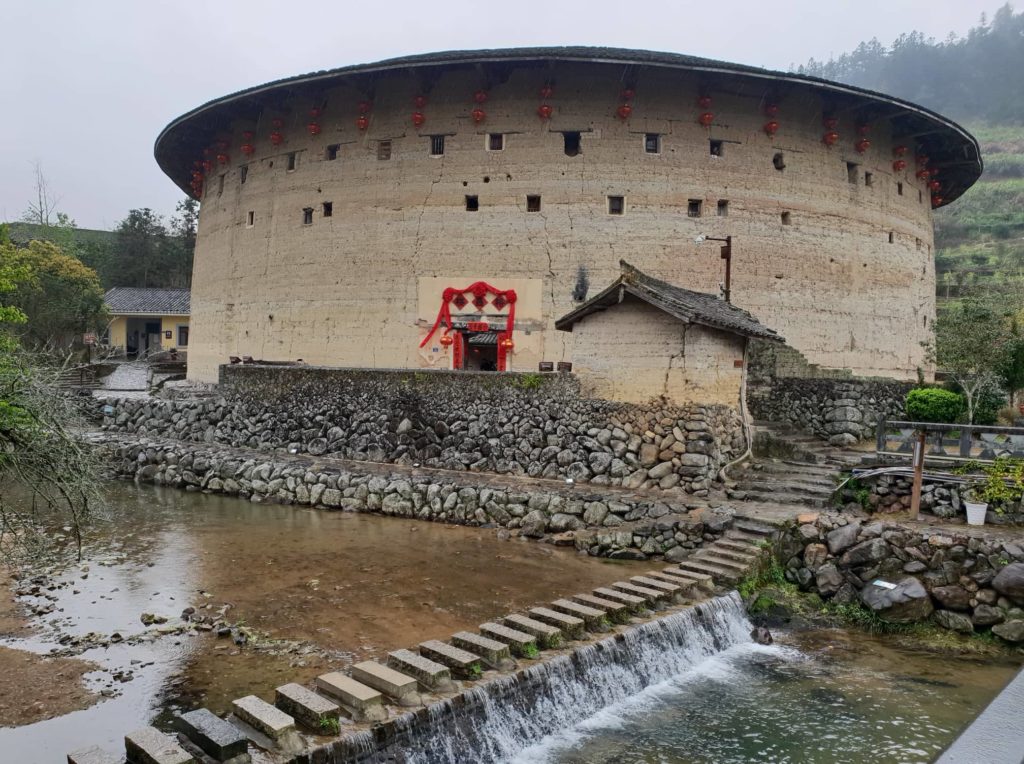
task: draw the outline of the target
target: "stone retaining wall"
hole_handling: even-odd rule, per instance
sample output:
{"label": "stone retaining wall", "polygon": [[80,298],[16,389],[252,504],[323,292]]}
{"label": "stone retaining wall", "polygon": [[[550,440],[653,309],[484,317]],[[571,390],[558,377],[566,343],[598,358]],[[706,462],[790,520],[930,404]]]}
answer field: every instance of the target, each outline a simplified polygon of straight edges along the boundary
{"label": "stone retaining wall", "polygon": [[449,372],[414,372],[269,366],[225,366],[217,395],[191,399],[159,400],[108,399],[103,425],[107,431],[240,447],[334,456],[347,459],[548,478],[570,478],[579,482],[635,488],[681,489],[704,496],[724,465],[744,453],[746,445],[738,412],[727,406],[677,406],[656,402],[638,405],[582,398],[576,378],[567,374],[550,375]]}
{"label": "stone retaining wall", "polygon": [[502,479],[483,477],[474,485],[467,476],[449,476],[433,471],[375,467],[365,473],[326,465],[308,457],[272,456],[257,458],[220,447],[184,443],[111,441],[99,444],[113,473],[119,478],[237,496],[256,502],[279,502],[475,526],[498,526],[531,538],[549,537],[554,543],[573,545],[595,556],[629,559],[667,559],[679,562],[706,541],[716,540],[732,523],[732,510],[693,508],[674,501],[660,502],[624,494],[610,500],[606,492],[596,493],[583,488],[538,481],[526,488],[499,484]]}
{"label": "stone retaining wall", "polygon": [[[797,525],[781,541],[778,549],[787,569],[785,578],[838,604],[860,602],[889,622],[911,622],[930,618],[944,628],[966,633],[989,629],[1010,642],[1024,642],[1024,549],[1020,544],[965,532],[954,533],[944,530],[913,531],[899,525],[876,521],[867,523],[836,512],[800,517],[807,521]],[[897,585],[893,590],[873,584],[878,579]]]}

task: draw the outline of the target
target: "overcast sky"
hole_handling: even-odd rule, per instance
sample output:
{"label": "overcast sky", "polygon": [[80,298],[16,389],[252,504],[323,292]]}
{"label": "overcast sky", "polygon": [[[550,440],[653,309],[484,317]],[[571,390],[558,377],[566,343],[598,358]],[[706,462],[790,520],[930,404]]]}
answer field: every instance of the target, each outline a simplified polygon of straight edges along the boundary
{"label": "overcast sky", "polygon": [[902,32],[917,30],[940,39],[976,25],[982,12],[990,16],[1005,0],[760,0],[672,1],[590,0],[375,1],[369,0],[248,0],[244,2],[175,0],[0,0],[0,221],[19,219],[34,191],[33,160],[39,161],[60,205],[83,228],[113,228],[130,208],[149,207],[168,216],[182,195],[153,160],[152,144],[162,127],[173,118],[210,99],[277,78],[401,55],[449,49],[550,45],[602,45],[678,52],[783,70],[812,58],[827,59],[875,36],[886,45]]}

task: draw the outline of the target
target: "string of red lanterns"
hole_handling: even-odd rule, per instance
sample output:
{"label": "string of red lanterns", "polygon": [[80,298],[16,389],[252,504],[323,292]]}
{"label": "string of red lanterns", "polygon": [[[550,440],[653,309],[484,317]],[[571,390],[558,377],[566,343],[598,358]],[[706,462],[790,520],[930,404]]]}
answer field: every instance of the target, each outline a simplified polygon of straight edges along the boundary
{"label": "string of red lanterns", "polygon": [[617,108],[616,112],[619,118],[623,120],[628,120],[633,111],[632,101],[635,96],[635,90],[630,87],[626,87],[620,93],[620,104]]}
{"label": "string of red lanterns", "polygon": [[470,113],[474,123],[479,125],[486,120],[486,111],[482,108],[482,104],[488,100],[489,95],[487,91],[483,89],[478,89],[473,95],[473,100],[477,105]]}
{"label": "string of red lanterns", "polygon": [[553,113],[553,107],[545,101],[552,99],[554,93],[554,89],[552,83],[546,83],[540,88],[539,95],[542,102],[537,109],[538,117],[543,121],[550,119]]}
{"label": "string of red lanterns", "polygon": [[708,95],[700,95],[697,100],[698,107],[703,110],[699,115],[697,120],[699,124],[705,127],[710,127],[714,120],[714,114],[710,110],[712,103],[712,98]]}

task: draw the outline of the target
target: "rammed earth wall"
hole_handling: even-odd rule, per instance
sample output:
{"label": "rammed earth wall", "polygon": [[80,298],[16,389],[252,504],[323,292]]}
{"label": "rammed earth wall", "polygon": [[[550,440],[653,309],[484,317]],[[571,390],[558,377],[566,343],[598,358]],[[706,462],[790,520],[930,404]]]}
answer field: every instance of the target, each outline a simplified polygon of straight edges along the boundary
{"label": "rammed earth wall", "polygon": [[166,400],[110,399],[102,427],[107,431],[232,446],[333,456],[345,459],[550,478],[571,478],[577,482],[638,488],[680,489],[704,496],[722,467],[745,452],[746,445],[739,414],[728,406],[637,405],[582,398],[577,380],[569,374],[546,375],[449,372],[415,372],[267,366],[223,366],[217,395],[205,398]]}

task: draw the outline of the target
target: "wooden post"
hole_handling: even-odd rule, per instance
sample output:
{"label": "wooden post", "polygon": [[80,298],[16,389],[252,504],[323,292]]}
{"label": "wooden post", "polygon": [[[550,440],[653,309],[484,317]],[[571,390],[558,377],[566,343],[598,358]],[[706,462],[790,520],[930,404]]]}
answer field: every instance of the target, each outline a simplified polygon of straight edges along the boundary
{"label": "wooden post", "polygon": [[911,518],[916,521],[919,516],[921,499],[926,441],[926,432],[923,428],[918,431],[918,438],[914,448],[913,459],[913,467],[914,471],[913,480],[911,508]]}

